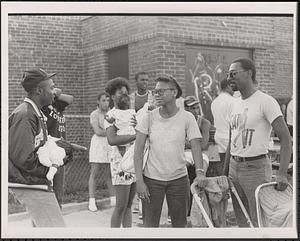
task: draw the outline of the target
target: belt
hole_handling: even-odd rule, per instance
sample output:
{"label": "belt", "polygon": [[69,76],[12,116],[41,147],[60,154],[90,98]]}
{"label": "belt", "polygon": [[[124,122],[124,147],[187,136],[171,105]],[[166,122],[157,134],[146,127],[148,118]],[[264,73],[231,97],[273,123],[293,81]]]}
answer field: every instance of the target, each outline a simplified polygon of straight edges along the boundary
{"label": "belt", "polygon": [[263,158],[267,157],[266,156],[266,154],[264,154],[256,156],[248,157],[232,156],[233,159],[237,162],[244,162],[257,160]]}

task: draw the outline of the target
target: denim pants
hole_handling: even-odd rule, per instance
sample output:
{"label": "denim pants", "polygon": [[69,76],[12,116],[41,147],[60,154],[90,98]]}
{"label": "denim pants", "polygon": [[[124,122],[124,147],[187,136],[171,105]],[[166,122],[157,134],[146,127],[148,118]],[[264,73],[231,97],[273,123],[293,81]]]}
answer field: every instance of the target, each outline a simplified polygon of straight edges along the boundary
{"label": "denim pants", "polygon": [[[230,159],[229,176],[233,183],[247,211],[254,226],[256,227],[258,226],[255,193],[256,188],[263,183],[270,182],[272,177],[272,169],[271,162],[269,158],[265,157],[256,160],[244,162],[237,162],[232,158]],[[234,210],[237,220],[239,227],[249,227],[246,221],[246,219],[234,195],[232,193],[232,201]]]}
{"label": "denim pants", "polygon": [[65,223],[58,203],[56,198],[54,192],[48,192],[48,191],[24,188],[11,188],[12,192],[14,193],[16,198],[25,205],[28,212],[31,217],[32,221],[34,227],[65,227]]}
{"label": "denim pants", "polygon": [[162,208],[165,195],[166,195],[167,204],[173,227],[185,227],[187,223],[187,213],[189,202],[190,187],[189,182],[188,176],[181,177],[181,178],[169,181],[161,181],[152,179],[144,176],[144,181],[149,190],[150,196],[150,203],[146,202],[143,198],[143,202],[145,213],[145,227],[159,227]]}

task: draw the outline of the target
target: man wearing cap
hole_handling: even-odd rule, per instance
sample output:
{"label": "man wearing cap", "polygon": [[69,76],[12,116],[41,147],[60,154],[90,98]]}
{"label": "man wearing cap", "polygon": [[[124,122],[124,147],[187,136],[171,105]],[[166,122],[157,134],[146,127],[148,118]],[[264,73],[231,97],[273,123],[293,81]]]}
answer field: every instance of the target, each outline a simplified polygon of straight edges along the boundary
{"label": "man wearing cap", "polygon": [[[45,177],[50,168],[41,164],[37,152],[40,147],[44,145],[47,140],[46,116],[41,112],[41,108],[52,103],[54,99],[54,94],[55,90],[52,78],[56,73],[49,74],[42,69],[32,69],[34,70],[25,71],[21,83],[27,94],[25,100],[13,111],[9,117],[9,155],[9,167],[8,178],[10,190],[15,194],[16,198],[22,201],[25,205],[28,212],[31,216],[33,226],[38,227],[64,227],[65,225],[58,203],[51,187],[51,182]],[[67,156],[71,148],[65,141],[57,141],[57,145],[65,149]]]}
{"label": "man wearing cap", "polygon": [[[43,114],[47,117],[47,130],[49,135],[53,137],[59,138],[66,139],[66,128],[65,117],[63,113],[66,107],[72,103],[74,98],[72,95],[64,94],[61,89],[55,87],[55,92],[54,101],[51,105],[45,106],[42,109]],[[65,169],[63,165],[61,168],[59,168],[53,179],[53,189],[58,202],[60,207],[61,207],[63,199],[64,185]],[[72,160],[72,151],[70,151],[67,162]]]}
{"label": "man wearing cap", "polygon": [[232,89],[229,83],[226,78],[220,81],[220,90],[221,88],[220,94],[212,101],[211,108],[214,122],[214,126],[216,130],[215,133],[214,139],[217,144],[220,158],[220,161],[216,162],[216,171],[215,169],[217,175],[222,175],[223,170],[224,166],[225,155],[229,140],[229,118],[235,98],[233,96],[234,91]]}
{"label": "man wearing cap", "polygon": [[[256,188],[263,183],[271,181],[272,175],[272,169],[271,160],[267,157],[269,140],[272,128],[280,140],[280,165],[279,170],[276,174],[276,189],[280,191],[285,190],[288,184],[287,175],[287,171],[291,155],[291,139],[279,105],[275,99],[259,90],[257,90],[256,69],[252,60],[247,58],[238,58],[232,62],[229,69],[228,78],[233,91],[240,90],[241,96],[234,103],[230,117],[230,135],[228,147],[226,152],[224,174],[229,176],[233,183],[239,195],[242,199],[249,215],[254,226],[258,226],[255,193]],[[237,222],[240,227],[247,227],[248,225],[244,216],[234,195],[232,197],[233,207],[237,218]]]}

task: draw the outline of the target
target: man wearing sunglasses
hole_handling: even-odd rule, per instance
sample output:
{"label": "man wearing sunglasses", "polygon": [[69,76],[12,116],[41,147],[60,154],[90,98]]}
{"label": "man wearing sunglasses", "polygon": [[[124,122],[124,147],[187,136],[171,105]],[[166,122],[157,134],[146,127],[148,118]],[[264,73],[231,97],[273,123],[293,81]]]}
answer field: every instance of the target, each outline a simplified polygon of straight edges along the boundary
{"label": "man wearing sunglasses", "polygon": [[[280,167],[276,177],[276,189],[280,191],[285,190],[288,184],[287,177],[287,170],[291,155],[291,139],[279,105],[274,98],[257,89],[256,71],[253,61],[247,58],[238,58],[231,63],[227,79],[234,91],[239,90],[242,96],[234,102],[230,118],[230,135],[228,147],[226,152],[224,174],[228,175],[233,182],[250,216],[252,222],[254,226],[258,226],[255,196],[255,190],[260,184],[271,181],[272,171],[271,161],[268,157],[268,144],[272,128],[280,140]],[[247,227],[248,225],[233,194],[232,197],[233,205],[239,227]]]}

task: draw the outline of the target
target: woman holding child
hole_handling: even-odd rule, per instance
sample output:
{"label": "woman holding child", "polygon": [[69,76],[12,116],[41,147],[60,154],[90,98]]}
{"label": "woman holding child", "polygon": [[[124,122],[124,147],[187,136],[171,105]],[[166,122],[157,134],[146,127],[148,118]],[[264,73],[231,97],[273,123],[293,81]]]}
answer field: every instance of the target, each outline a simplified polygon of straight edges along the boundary
{"label": "woman holding child", "polygon": [[120,167],[120,163],[123,155],[136,138],[135,132],[127,132],[130,134],[125,134],[127,130],[122,130],[123,127],[128,129],[129,124],[134,127],[137,123],[133,114],[132,118],[128,125],[124,125],[123,120],[119,119],[125,116],[128,123],[128,114],[132,113],[129,109],[130,102],[129,93],[129,82],[124,78],[118,77],[108,82],[105,90],[110,96],[114,104],[114,106],[107,114],[106,120],[104,122],[104,126],[106,130],[108,143],[112,146],[111,161],[111,165],[112,183],[115,189],[116,199],[116,205],[111,218],[111,227],[132,227],[132,218],[131,207],[136,191],[136,179],[134,174],[123,172]]}

